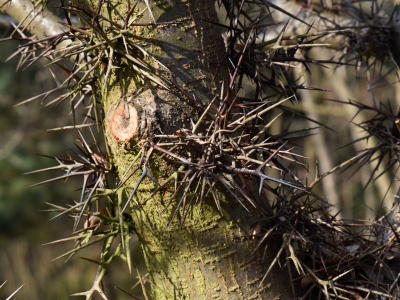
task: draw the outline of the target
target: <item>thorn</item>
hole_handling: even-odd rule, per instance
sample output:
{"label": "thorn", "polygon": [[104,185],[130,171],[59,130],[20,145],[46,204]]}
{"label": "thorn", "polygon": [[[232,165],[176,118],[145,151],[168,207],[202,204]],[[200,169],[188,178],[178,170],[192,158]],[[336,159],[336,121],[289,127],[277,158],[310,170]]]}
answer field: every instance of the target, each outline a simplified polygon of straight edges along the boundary
{"label": "thorn", "polygon": [[144,179],[147,177],[149,178],[159,186],[161,186],[158,182],[149,172],[147,166],[147,158],[143,165],[143,169],[142,173],[137,182],[125,205],[120,213],[120,215],[122,215],[128,205],[133,198],[138,188]]}

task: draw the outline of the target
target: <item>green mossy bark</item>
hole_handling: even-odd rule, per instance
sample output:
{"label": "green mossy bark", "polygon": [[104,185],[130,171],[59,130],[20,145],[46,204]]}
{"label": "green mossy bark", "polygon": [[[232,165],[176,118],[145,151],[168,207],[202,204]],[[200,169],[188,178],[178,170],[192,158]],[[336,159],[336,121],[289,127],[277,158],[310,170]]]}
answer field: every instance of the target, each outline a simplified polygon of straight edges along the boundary
{"label": "green mossy bark", "polygon": [[[230,194],[219,187],[222,201],[222,215],[217,211],[213,199],[206,199],[202,206],[192,205],[183,225],[181,212],[169,225],[179,198],[175,199],[168,205],[174,190],[173,181],[152,197],[151,193],[158,187],[147,177],[140,186],[130,205],[132,215],[144,254],[152,283],[152,291],[154,299],[273,299],[278,296],[285,300],[292,297],[287,285],[287,275],[275,269],[268,278],[260,285],[261,280],[274,256],[274,246],[269,246],[264,264],[257,255],[253,255],[254,243],[251,236],[256,220],[260,218],[259,212],[255,210],[248,212],[234,199],[226,197]],[[202,20],[216,20],[213,1],[158,1],[151,3],[154,17],[157,22],[181,22],[180,24],[165,26],[142,26],[132,27],[126,37],[131,36],[150,45],[146,49],[173,72],[169,75],[186,93],[193,95],[205,105],[215,96],[223,79],[228,82],[227,70],[223,66],[215,78],[217,63],[223,60],[224,50],[222,39],[216,26]],[[139,76],[128,67],[113,70],[113,75],[107,87],[102,86],[102,103],[106,117],[104,124],[107,142],[112,156],[112,161],[121,177],[138,165],[131,165],[141,149],[140,138],[127,143],[117,143],[110,131],[109,126],[110,117],[118,104],[128,95],[134,95],[138,89],[149,89],[163,101],[157,101],[177,110],[171,116],[161,116],[161,127],[166,134],[173,134],[181,127],[191,128],[190,118],[196,120],[198,113],[179,90],[164,91],[144,76]],[[152,174],[162,184],[178,167],[159,159],[159,154],[154,153],[149,164]],[[103,3],[102,13],[120,24],[127,11],[125,3],[119,1]],[[139,178],[141,169],[126,182],[128,186],[133,187]],[[152,22],[147,12],[138,22]],[[160,109],[159,114],[168,113],[169,109]],[[98,6],[94,0],[90,5],[93,9]],[[142,4],[137,7],[141,11],[146,5]],[[143,207],[138,206],[150,197]]]}

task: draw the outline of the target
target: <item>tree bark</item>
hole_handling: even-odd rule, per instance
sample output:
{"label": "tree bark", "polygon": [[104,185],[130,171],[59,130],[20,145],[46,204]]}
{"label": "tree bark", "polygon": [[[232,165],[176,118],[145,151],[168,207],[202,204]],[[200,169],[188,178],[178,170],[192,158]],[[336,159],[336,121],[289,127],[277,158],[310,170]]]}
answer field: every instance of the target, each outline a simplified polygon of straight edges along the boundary
{"label": "tree bark", "polygon": [[[219,213],[212,197],[208,196],[202,205],[195,205],[190,208],[187,216],[182,215],[182,209],[170,225],[182,192],[170,203],[174,190],[174,183],[168,184],[160,191],[153,195],[152,193],[158,186],[147,177],[137,191],[131,203],[132,214],[151,278],[154,299],[273,299],[280,296],[283,300],[291,298],[291,291],[287,289],[288,275],[275,268],[267,279],[260,283],[277,249],[269,246],[264,263],[258,253],[253,254],[254,242],[252,235],[257,220],[263,213],[254,209],[247,211],[223,187],[217,186],[222,199],[222,213]],[[139,83],[132,80],[135,75],[130,72],[117,73],[102,101],[107,118],[105,124],[107,140],[119,174],[129,173],[133,157],[138,155],[141,139],[148,138],[148,132],[160,130],[165,134],[175,135],[178,129],[191,128],[191,119],[195,124],[202,112],[193,102],[195,98],[203,107],[207,106],[220,89],[222,84],[226,86],[229,81],[227,66],[222,64],[225,51],[219,28],[207,21],[217,22],[214,7],[214,1],[202,1],[164,1],[162,5],[152,5],[152,12],[156,23],[180,21],[181,24],[153,27],[134,27],[133,31],[140,32],[140,38],[151,45],[151,54],[170,70],[168,86],[169,90],[156,85],[147,78]],[[146,116],[157,115],[159,120],[152,119],[150,127],[139,129],[133,142],[123,144],[116,141],[109,126],[117,107],[121,105],[121,98],[123,106],[130,101],[143,116],[144,103],[150,103],[157,113],[147,112]],[[155,151],[149,163],[150,173],[162,184],[179,167],[160,157],[160,153]],[[129,181],[130,186],[134,187],[141,174],[137,172]],[[151,16],[147,15],[147,19],[140,22],[152,22]],[[121,11],[120,5],[115,9]]]}

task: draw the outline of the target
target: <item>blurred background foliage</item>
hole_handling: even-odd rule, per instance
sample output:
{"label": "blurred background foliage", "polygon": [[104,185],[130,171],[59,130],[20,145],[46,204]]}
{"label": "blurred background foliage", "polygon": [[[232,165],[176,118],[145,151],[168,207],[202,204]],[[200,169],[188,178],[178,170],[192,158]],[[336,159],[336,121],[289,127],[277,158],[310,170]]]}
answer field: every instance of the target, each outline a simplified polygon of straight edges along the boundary
{"label": "blurred background foliage", "polygon": [[[39,100],[13,108],[15,104],[53,88],[55,83],[44,59],[21,72],[15,72],[19,57],[6,61],[19,45],[14,41],[1,43],[0,60],[0,134],[1,138],[0,153],[0,282],[9,280],[0,291],[0,298],[5,298],[21,285],[26,284],[16,296],[20,299],[68,299],[68,295],[85,290],[91,286],[97,267],[74,256],[65,265],[63,260],[50,261],[73,246],[66,244],[42,246],[42,244],[64,237],[71,233],[73,220],[66,216],[47,222],[55,214],[38,212],[49,208],[46,202],[57,204],[72,203],[80,197],[80,180],[68,180],[68,185],[57,182],[26,189],[31,185],[51,177],[45,173],[23,176],[27,172],[56,165],[55,161],[35,154],[67,156],[67,144],[73,146],[73,138],[65,132],[46,130],[71,124],[73,118],[64,112],[69,111],[68,102],[46,107]],[[351,99],[369,105],[375,100],[397,109],[400,102],[400,92],[396,71],[390,63],[382,65],[378,62],[370,69],[330,65],[326,68],[311,66],[311,73],[307,75],[305,85],[317,87],[328,91],[299,92],[299,103],[294,103],[292,109],[311,118],[316,119],[331,129],[323,128],[314,131],[318,134],[301,141],[295,151],[307,157],[307,171],[303,171],[299,176],[302,181],[314,181],[317,170],[320,174],[350,158],[366,147],[375,145],[372,139],[340,148],[365,135],[354,123],[370,119],[373,115],[367,112],[358,113],[357,108],[330,100],[347,101]],[[396,169],[391,170],[366,186],[373,173],[374,163],[363,167],[361,171],[355,173],[357,164],[345,172],[332,174],[316,190],[336,204],[341,218],[372,220],[386,209],[390,208],[398,188]],[[133,299],[114,288],[113,283],[141,298],[140,286],[130,289],[138,281],[135,274],[129,274],[125,263],[118,261],[112,265],[106,279],[106,290],[111,299]],[[133,257],[142,275],[146,273],[141,252],[135,240]],[[78,255],[97,259],[102,247],[96,244]],[[315,127],[316,123],[308,123],[302,118],[294,117],[291,130],[307,127]],[[274,123],[273,131],[280,133],[290,120],[282,117],[283,121]],[[339,55],[331,50],[318,50],[318,57],[333,57]],[[3,29],[2,38],[8,36],[7,31]]]}
{"label": "blurred background foliage", "polygon": [[[47,222],[56,214],[39,211],[50,209],[46,202],[60,205],[80,200],[81,178],[69,179],[66,185],[61,181],[30,188],[28,186],[48,179],[57,174],[43,173],[24,175],[24,173],[56,165],[56,161],[36,154],[69,157],[67,145],[73,148],[74,138],[65,131],[47,131],[47,129],[59,127],[72,123],[71,115],[64,113],[69,111],[68,101],[56,105],[46,106],[41,104],[39,99],[25,105],[12,107],[18,103],[55,87],[55,82],[47,66],[48,61],[41,60],[23,71],[15,71],[19,60],[18,56],[6,61],[15,51],[19,44],[15,41],[1,42],[0,61],[0,135],[1,139],[0,148],[0,284],[7,280],[0,292],[0,299],[4,299],[20,286],[25,285],[15,296],[19,299],[68,299],[70,294],[86,290],[91,287],[98,266],[82,260],[75,256],[65,264],[63,259],[51,262],[54,258],[72,248],[74,242],[43,246],[41,245],[68,236],[72,231],[73,219],[66,216]],[[130,275],[125,263],[117,260],[111,267],[105,281],[111,284],[105,288],[111,299],[133,299],[115,288],[112,283],[138,296],[142,295],[140,285],[131,290],[137,280],[135,271]],[[146,273],[138,243],[134,239],[132,247],[134,262],[142,272],[142,277]],[[98,260],[102,245],[96,244],[78,255]],[[1,38],[7,37],[7,32],[3,31]],[[53,68],[54,73],[59,71]]]}

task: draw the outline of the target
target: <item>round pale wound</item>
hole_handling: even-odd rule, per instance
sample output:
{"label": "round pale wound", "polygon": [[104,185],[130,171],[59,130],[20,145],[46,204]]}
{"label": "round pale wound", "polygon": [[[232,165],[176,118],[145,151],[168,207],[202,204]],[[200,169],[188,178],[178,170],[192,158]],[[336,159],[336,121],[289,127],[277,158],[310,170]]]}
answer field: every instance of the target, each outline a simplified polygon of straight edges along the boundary
{"label": "round pale wound", "polygon": [[123,103],[114,112],[110,121],[110,126],[111,132],[117,142],[126,142],[130,140],[137,135],[138,127],[138,114],[136,109],[133,104],[129,103]]}

